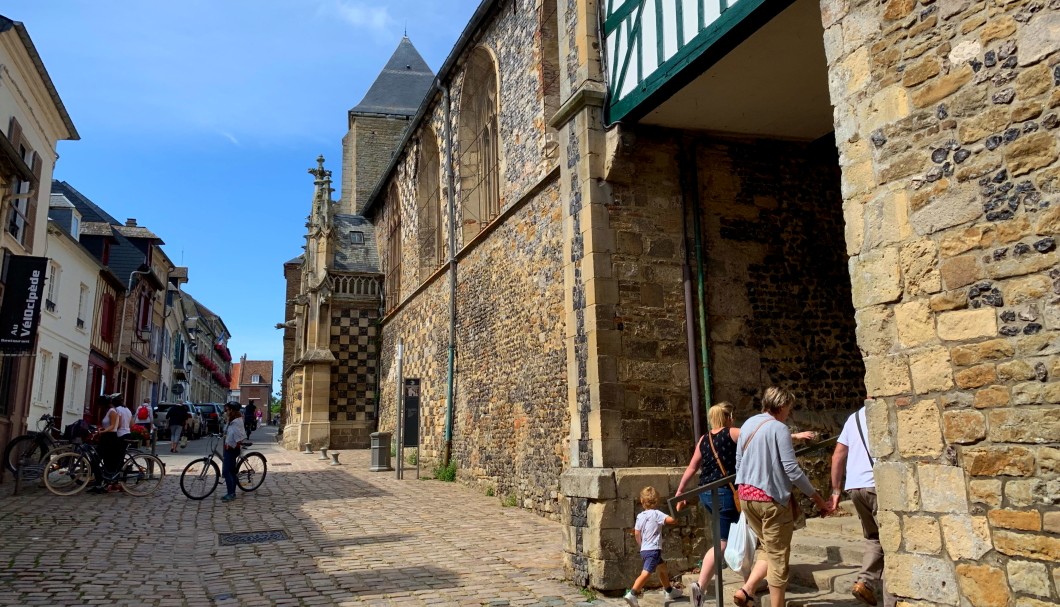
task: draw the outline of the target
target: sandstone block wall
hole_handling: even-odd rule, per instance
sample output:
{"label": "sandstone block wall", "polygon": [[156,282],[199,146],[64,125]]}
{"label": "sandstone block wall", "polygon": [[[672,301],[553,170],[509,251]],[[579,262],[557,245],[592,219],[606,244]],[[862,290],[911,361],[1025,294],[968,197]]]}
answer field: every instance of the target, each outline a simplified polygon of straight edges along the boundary
{"label": "sandstone block wall", "polygon": [[409,119],[390,119],[382,117],[360,116],[353,118],[350,130],[343,139],[343,154],[341,198],[342,213],[357,214],[375,188],[392,159],[392,152],[397,146],[409,123]]}
{"label": "sandstone block wall", "polygon": [[876,469],[890,589],[913,604],[964,605],[1044,605],[1058,602],[1060,469],[1057,465],[1057,374],[1060,364],[1060,258],[1056,246],[1060,175],[1057,108],[1060,104],[1060,5],[1034,1],[986,2],[891,0],[880,4],[825,0],[822,10],[841,165],[847,247],[869,396],[871,446],[881,460]]}

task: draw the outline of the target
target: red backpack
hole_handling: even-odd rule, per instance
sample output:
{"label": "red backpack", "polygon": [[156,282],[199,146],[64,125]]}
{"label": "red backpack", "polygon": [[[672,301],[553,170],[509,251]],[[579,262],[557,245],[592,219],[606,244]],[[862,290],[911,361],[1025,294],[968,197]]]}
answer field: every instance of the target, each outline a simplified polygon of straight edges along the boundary
{"label": "red backpack", "polygon": [[150,416],[150,412],[149,407],[145,404],[141,404],[137,411],[136,416],[138,420],[148,420]]}

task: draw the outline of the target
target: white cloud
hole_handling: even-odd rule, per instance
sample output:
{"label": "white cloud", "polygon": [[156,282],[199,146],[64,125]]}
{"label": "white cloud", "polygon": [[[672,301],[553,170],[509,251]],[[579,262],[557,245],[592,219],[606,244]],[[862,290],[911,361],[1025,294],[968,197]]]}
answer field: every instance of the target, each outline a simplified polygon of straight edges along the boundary
{"label": "white cloud", "polygon": [[387,7],[383,6],[369,6],[360,2],[353,2],[345,0],[335,0],[329,5],[325,5],[324,9],[338,16],[343,20],[357,28],[366,28],[378,32],[384,32],[393,24],[394,20],[389,14]]}
{"label": "white cloud", "polygon": [[227,139],[235,145],[239,146],[240,144],[239,140],[235,136],[230,133],[223,131],[219,131],[218,133]]}

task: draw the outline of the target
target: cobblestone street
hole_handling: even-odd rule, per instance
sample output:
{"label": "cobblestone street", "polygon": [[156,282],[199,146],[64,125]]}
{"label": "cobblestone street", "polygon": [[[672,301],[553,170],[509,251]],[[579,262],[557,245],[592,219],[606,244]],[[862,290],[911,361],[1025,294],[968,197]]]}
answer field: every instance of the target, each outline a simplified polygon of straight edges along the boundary
{"label": "cobblestone street", "polygon": [[[586,600],[578,590],[562,580],[560,525],[455,484],[415,480],[415,469],[397,481],[394,472],[369,473],[369,451],[342,452],[342,467],[334,467],[312,455],[287,452],[272,444],[272,428],[255,433],[256,447],[269,458],[269,472],[262,487],[227,504],[220,501],[224,485],[201,503],[186,499],[179,489],[179,475],[186,462],[205,449],[205,440],[194,441],[186,453],[169,454],[166,442],[158,445],[168,470],[162,491],[147,498],[136,498],[121,494],[56,496],[33,483],[13,497],[10,475],[0,487],[0,605],[503,605],[568,605]],[[221,547],[218,534],[281,530],[291,539]],[[625,605],[620,599],[603,599],[593,605]]]}

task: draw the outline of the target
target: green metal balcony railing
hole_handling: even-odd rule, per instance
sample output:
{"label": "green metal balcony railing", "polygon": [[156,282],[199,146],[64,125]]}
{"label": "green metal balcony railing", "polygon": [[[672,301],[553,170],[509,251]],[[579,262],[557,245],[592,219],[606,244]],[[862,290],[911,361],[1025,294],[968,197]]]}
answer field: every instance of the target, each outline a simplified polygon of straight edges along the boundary
{"label": "green metal balcony railing", "polygon": [[[656,104],[670,95],[677,84],[686,83],[697,74],[687,73],[704,69],[703,59],[711,63],[710,52],[718,58],[752,33],[766,20],[790,4],[792,0],[605,0],[604,30],[610,99],[608,121],[613,122],[647,113],[653,100]],[[768,16],[758,9],[769,5]],[[753,15],[765,18],[749,19]]]}

